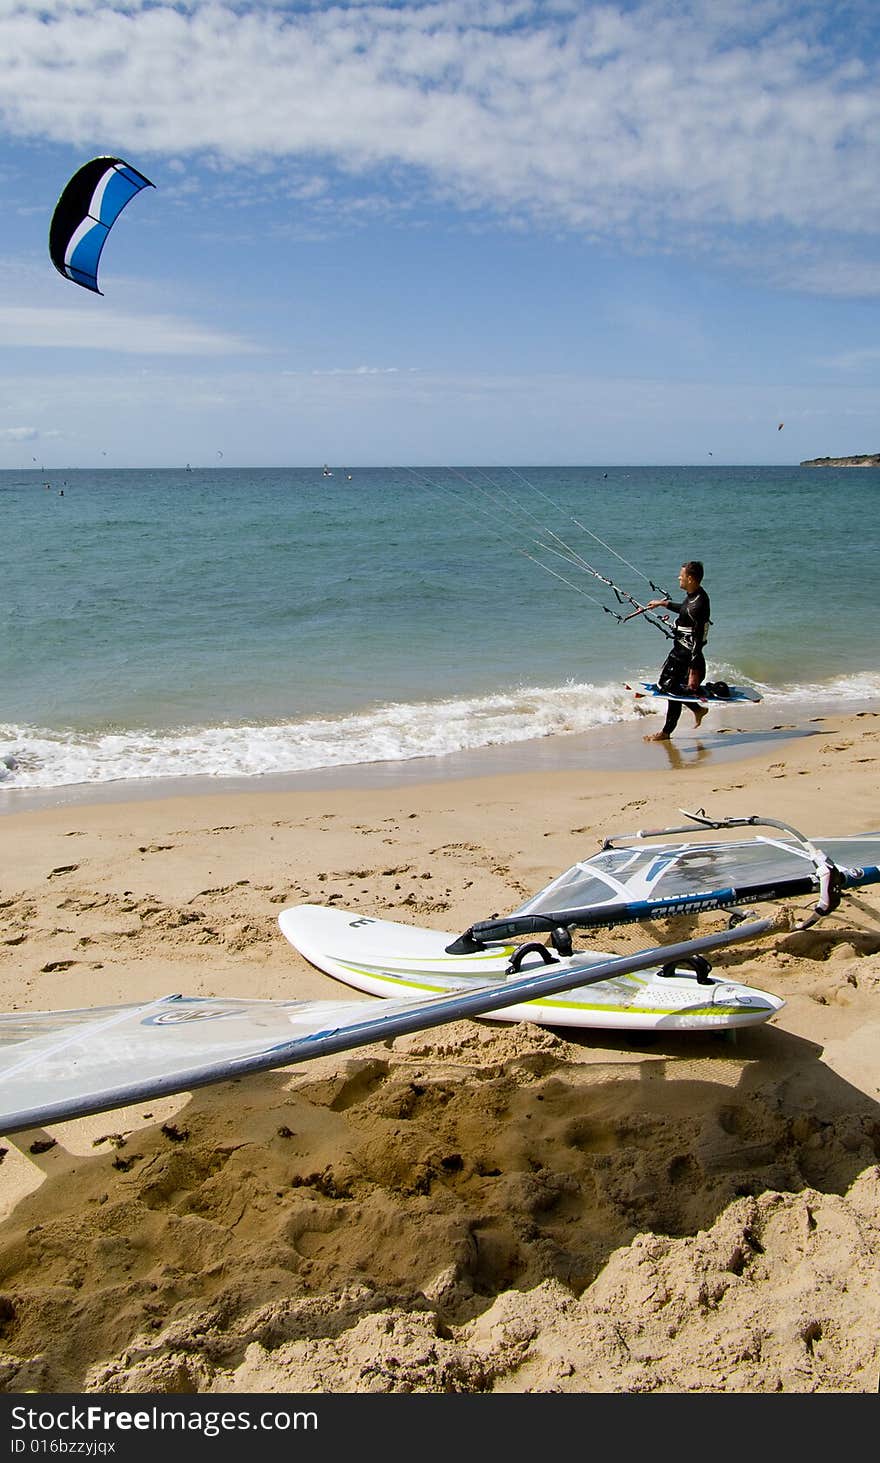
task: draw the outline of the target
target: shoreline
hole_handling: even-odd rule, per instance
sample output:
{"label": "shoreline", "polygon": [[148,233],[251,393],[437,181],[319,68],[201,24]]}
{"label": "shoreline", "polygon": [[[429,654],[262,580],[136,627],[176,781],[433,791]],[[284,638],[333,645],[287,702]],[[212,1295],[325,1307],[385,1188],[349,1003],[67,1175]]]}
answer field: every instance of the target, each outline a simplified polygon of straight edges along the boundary
{"label": "shoreline", "polygon": [[711,708],[711,724],[694,733],[683,719],[670,743],[645,744],[645,728],[660,724],[662,711],[644,713],[635,720],[597,726],[585,732],[490,746],[438,756],[342,765],[290,772],[226,777],[207,775],[72,784],[49,789],[0,788],[0,817],[54,807],[161,800],[176,797],[218,796],[266,792],[282,793],[402,788],[418,785],[544,772],[667,771],[749,758],[769,743],[780,744],[820,734],[826,721],[872,715],[870,703],[849,703],[845,709],[831,699],[812,703],[795,716],[786,708],[759,703],[745,707],[723,706]]}

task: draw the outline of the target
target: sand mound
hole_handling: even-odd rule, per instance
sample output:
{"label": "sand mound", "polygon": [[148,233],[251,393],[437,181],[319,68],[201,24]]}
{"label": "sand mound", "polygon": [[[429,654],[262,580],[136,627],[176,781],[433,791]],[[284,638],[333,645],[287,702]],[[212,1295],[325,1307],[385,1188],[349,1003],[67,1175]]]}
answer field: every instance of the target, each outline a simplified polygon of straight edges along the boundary
{"label": "sand mound", "polygon": [[351,1057],[203,1092],[168,1121],[120,1131],[108,1118],[86,1154],[75,1154],[60,1141],[40,1154],[46,1179],[3,1226],[0,1316],[6,1353],[0,1369],[3,1390],[132,1392],[866,1390],[877,1367],[880,1116],[876,1104],[814,1062],[820,1120],[803,1109],[803,1042],[763,1028],[700,1044],[646,1037],[643,1052],[585,1049],[540,1027],[460,1024]]}

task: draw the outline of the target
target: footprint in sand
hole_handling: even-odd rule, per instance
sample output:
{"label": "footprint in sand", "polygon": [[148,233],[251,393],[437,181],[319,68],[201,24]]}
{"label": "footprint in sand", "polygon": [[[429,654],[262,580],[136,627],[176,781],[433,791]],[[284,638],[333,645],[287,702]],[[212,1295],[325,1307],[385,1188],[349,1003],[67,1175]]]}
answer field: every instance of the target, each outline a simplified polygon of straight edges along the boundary
{"label": "footprint in sand", "polygon": [[76,863],[71,865],[59,866],[50,871],[46,878],[50,879],[76,871],[79,867]]}

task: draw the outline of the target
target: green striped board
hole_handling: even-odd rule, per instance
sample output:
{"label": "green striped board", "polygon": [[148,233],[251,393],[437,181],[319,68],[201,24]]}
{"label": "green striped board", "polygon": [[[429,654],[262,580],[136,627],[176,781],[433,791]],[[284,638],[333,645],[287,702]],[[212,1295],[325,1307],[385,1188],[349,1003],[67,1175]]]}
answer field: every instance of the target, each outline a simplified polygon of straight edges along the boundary
{"label": "green striped board", "polygon": [[[466,955],[449,955],[446,949],[457,937],[452,933],[417,927],[331,907],[307,904],[285,908],[278,921],[285,938],[316,968],[354,988],[381,997],[411,996],[416,999],[465,991],[515,978],[507,972],[516,944],[496,944]],[[641,1030],[708,1031],[752,1025],[768,1020],[785,1005],[779,997],[712,974],[701,983],[692,969],[684,964],[668,975],[658,966],[493,1011],[488,1019],[533,1022],[549,1026]],[[592,968],[613,957],[593,950],[564,957],[554,956],[560,968],[582,966],[586,980]],[[533,975],[553,970],[536,951],[523,957],[518,976]]]}

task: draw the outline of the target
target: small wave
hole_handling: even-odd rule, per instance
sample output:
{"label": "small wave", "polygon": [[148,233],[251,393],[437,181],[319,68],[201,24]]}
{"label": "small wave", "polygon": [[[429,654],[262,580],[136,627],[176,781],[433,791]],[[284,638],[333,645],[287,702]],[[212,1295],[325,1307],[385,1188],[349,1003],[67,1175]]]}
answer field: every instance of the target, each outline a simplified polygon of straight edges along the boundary
{"label": "small wave", "polygon": [[195,776],[238,777],[297,772],[386,761],[407,760],[584,731],[637,716],[631,695],[621,686],[597,686],[586,683],[549,688],[529,687],[483,697],[412,703],[393,703],[358,713],[286,723],[190,727],[160,732],[141,730],[91,733],[5,726],[0,731],[11,765],[7,766],[4,787],[38,789],[136,779],[149,780]]}
{"label": "small wave", "polygon": [[768,702],[841,702],[841,710],[880,698],[880,674],[872,672],[859,672],[840,676],[826,682],[792,682],[779,689],[754,681],[755,687]]}
{"label": "small wave", "polygon": [[[0,726],[0,782],[3,788],[46,790],[73,785],[194,777],[253,777],[430,757],[583,732],[640,717],[640,710],[623,684],[572,683],[553,687],[524,687],[481,697],[389,704],[336,717],[267,724],[228,724],[157,731],[133,729],[91,732]],[[836,702],[843,711],[876,699],[880,692],[880,675],[862,672],[823,684],[802,684],[779,688],[754,683],[767,703]],[[733,667],[712,668],[733,682],[748,683]]]}

